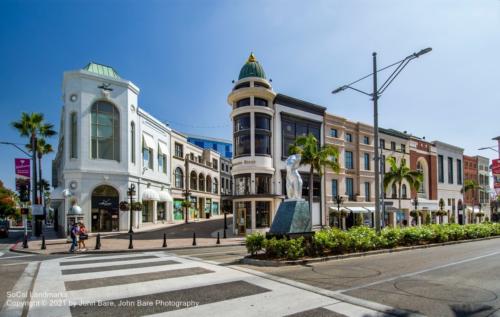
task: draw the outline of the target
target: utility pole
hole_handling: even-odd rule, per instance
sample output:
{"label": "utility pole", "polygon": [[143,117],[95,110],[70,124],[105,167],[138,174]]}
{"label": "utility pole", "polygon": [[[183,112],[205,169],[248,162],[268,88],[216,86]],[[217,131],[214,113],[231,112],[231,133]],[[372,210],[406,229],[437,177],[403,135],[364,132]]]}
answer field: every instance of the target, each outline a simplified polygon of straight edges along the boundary
{"label": "utility pole", "polygon": [[375,228],[377,233],[380,233],[381,229],[380,216],[380,165],[379,148],[378,125],[378,97],[379,99],[377,80],[377,69],[376,52],[372,52],[373,60],[373,90],[372,97],[373,101],[374,121],[374,141],[375,163],[375,197],[377,197],[375,204]]}

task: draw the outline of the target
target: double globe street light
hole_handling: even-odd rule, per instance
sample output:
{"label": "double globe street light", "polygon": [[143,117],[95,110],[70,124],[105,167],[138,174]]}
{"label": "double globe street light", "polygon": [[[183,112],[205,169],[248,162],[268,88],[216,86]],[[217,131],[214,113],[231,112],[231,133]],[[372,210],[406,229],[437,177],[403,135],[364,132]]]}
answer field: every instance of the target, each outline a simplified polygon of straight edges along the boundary
{"label": "double globe street light", "polygon": [[[373,62],[373,72],[365,76],[346,85],[344,85],[332,91],[332,95],[338,93],[347,89],[351,89],[368,96],[373,100],[374,122],[374,147],[375,159],[374,157],[375,165],[375,227],[378,234],[381,229],[380,210],[380,162],[379,149],[378,126],[378,100],[387,88],[406,66],[411,61],[429,52],[433,49],[428,47],[410,55],[399,61],[377,70],[377,52],[372,52]],[[366,92],[352,86],[353,85],[371,76],[373,76],[373,91],[370,93]],[[378,88],[377,74],[379,72],[395,66],[397,67],[395,69],[382,85]]]}

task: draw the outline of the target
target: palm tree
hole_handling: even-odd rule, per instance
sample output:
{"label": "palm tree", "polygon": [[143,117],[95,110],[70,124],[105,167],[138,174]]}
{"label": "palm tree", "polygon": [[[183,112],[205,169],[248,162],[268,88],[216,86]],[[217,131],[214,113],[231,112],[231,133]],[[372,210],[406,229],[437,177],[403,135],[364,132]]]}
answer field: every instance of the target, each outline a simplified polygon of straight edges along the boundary
{"label": "palm tree", "polygon": [[[324,174],[323,173],[325,167],[330,167],[334,172],[338,173],[340,169],[338,162],[339,153],[337,148],[329,145],[319,146],[319,142],[313,134],[310,134],[306,136],[301,136],[296,139],[294,144],[289,148],[289,154],[301,154],[301,165],[309,165],[310,169],[309,178],[309,210],[312,218],[313,187],[313,178],[315,170],[320,176]],[[320,208],[320,222],[322,222],[321,212]]]}
{"label": "palm tree", "polygon": [[[461,192],[464,196],[465,195],[469,192],[473,192],[476,190],[482,191],[482,187],[479,185],[478,185],[476,181],[468,179],[464,181],[464,184],[461,190]],[[464,202],[464,214],[465,216],[466,205]],[[473,199],[472,207],[472,211],[473,213],[474,205],[474,201]]]}
{"label": "palm tree", "polygon": [[390,166],[390,172],[385,173],[383,182],[384,184],[384,188],[386,189],[393,184],[396,184],[398,191],[398,207],[401,211],[401,190],[403,182],[406,181],[409,185],[411,190],[418,190],[418,189],[423,181],[423,176],[422,172],[418,171],[413,171],[407,166],[405,158],[401,158],[399,166],[397,165],[397,161],[395,157],[391,156],[386,159]]}
{"label": "palm tree", "polygon": [[[37,154],[36,156],[37,149],[35,144],[37,137],[42,137],[42,138],[54,136],[57,133],[53,129],[55,125],[44,122],[44,115],[41,113],[30,113],[23,112],[19,121],[15,121],[11,123],[11,126],[16,129],[19,133],[21,137],[25,137],[29,138],[30,142],[34,148],[33,155],[33,168],[34,172],[32,181],[36,189],[37,181],[36,166],[36,162]],[[32,194],[34,199],[33,204],[37,204],[37,196],[36,191]]]}
{"label": "palm tree", "polygon": [[[38,139],[37,140],[36,150],[38,161],[38,178],[40,181],[39,180],[38,185],[40,196],[41,197],[43,197],[44,189],[43,191],[42,184],[42,180],[46,181],[42,179],[42,166],[41,161],[43,156],[54,151],[51,145],[52,144],[46,143],[45,139],[41,138]],[[32,149],[32,145],[27,143],[26,148],[31,151]]]}

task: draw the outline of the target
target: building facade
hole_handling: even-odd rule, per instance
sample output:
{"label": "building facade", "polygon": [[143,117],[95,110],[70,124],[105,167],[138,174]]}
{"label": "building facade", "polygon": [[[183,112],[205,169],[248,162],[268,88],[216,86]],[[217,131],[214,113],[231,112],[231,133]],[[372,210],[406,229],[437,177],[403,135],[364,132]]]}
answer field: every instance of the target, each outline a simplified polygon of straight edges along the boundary
{"label": "building facade", "polygon": [[[490,176],[489,159],[481,156],[470,156],[464,155],[464,180],[472,180],[481,188],[464,193],[464,200],[470,217],[472,214],[481,212],[485,213],[485,217],[491,219],[489,190],[491,185],[489,180]],[[473,219],[467,219],[468,222]]]}
{"label": "building facade", "polygon": [[[280,203],[285,197],[285,160],[288,155],[289,146],[294,142],[297,136],[313,133],[322,145],[322,127],[325,108],[317,105],[287,96],[275,93],[266,77],[262,67],[252,53],[241,70],[238,79],[228,97],[228,103],[231,107],[231,118],[233,122],[233,140],[234,149],[232,167],[232,174],[234,181],[233,210],[233,231],[239,234],[269,230],[272,221]],[[318,225],[325,222],[325,215],[320,211],[324,209],[321,197],[322,179],[318,176],[314,178],[313,225]],[[307,165],[300,168],[303,181],[303,196],[306,200],[309,187],[308,181]]]}
{"label": "building facade", "polygon": [[232,143],[229,141],[223,139],[206,137],[197,135],[190,134],[186,134],[188,142],[192,143],[202,148],[207,149],[211,149],[217,152],[222,156],[228,159],[232,159],[233,154],[232,149]]}
{"label": "building facade", "polygon": [[477,182],[482,189],[479,191],[478,196],[479,205],[478,206],[481,212],[485,213],[485,217],[491,219],[490,208],[490,179],[491,175],[490,170],[490,159],[482,156],[477,156],[478,166],[478,180]]}
{"label": "building facade", "polygon": [[453,217],[457,223],[463,223],[463,196],[462,192],[463,184],[463,172],[464,168],[463,164],[464,160],[463,154],[464,150],[462,148],[438,141],[434,141],[433,143],[437,151],[437,171],[438,193],[438,200],[444,202],[444,210],[448,212],[448,216],[445,216],[443,220],[447,222],[449,217]]}
{"label": "building facade", "polygon": [[232,174],[232,161],[222,156],[221,155],[220,176],[221,184],[220,188],[221,202],[221,206],[222,212],[229,213],[233,212],[232,198],[233,192],[233,182],[231,172]]}
{"label": "building facade", "polygon": [[128,210],[120,210],[119,205],[121,201],[130,201],[127,191],[133,184],[136,193],[133,199],[142,202],[143,209],[132,214],[132,225],[137,228],[146,223],[168,222],[172,220],[172,199],[170,193],[170,155],[171,129],[154,118],[138,106],[139,88],[131,82],[121,78],[112,67],[90,63],[84,69],[65,72],[63,80],[63,103],[58,148],[53,165],[53,180],[52,207],[56,210],[59,225],[64,233],[69,224],[66,215],[72,204],[81,207],[81,219],[91,232],[127,230],[130,226],[130,214]]}
{"label": "building facade", "polygon": [[[326,113],[324,117],[324,139],[325,145],[330,145],[338,149],[340,170],[338,174],[327,167],[325,173],[325,182],[324,199],[327,212],[325,223],[331,226],[338,226],[349,227],[353,225],[355,214],[363,214],[364,223],[371,226],[373,222],[373,214],[375,197],[374,178],[374,138],[373,127],[362,123],[350,121],[345,118]],[[338,212],[342,210],[348,214],[344,219],[338,216]],[[342,200],[342,204],[337,204],[338,197]],[[339,221],[346,221],[340,225]]]}
{"label": "building facade", "polygon": [[[219,170],[220,160],[220,154],[210,149],[204,149],[187,141],[187,136],[172,130],[171,146],[172,160],[171,168],[172,180],[173,214],[173,221],[186,221],[186,208],[188,208],[188,220],[192,220],[204,218],[209,218],[220,214],[220,174]],[[183,201],[191,201],[191,207],[183,206]]]}
{"label": "building facade", "polygon": [[[437,179],[437,153],[436,148],[433,144],[415,136],[410,136],[410,166],[411,170],[417,170],[422,172],[423,176],[423,181],[420,187],[416,191],[412,189],[412,199],[418,198],[418,209],[426,211],[435,211],[439,209],[438,202]],[[405,218],[409,219],[409,213],[407,213]]]}
{"label": "building facade", "polygon": [[[382,188],[382,194],[384,202],[382,210],[384,215],[384,219],[386,224],[391,226],[402,225],[404,220],[409,221],[409,213],[412,209],[411,188],[407,181],[403,180],[400,190],[398,184],[394,183],[389,184],[387,188],[383,188],[383,182],[381,180]],[[379,147],[381,155],[381,179],[383,180],[385,173],[389,172],[391,167],[387,162],[388,157],[394,157],[398,166],[404,161],[407,167],[411,169],[410,150],[410,135],[405,132],[401,132],[393,129],[389,129],[379,128]]]}
{"label": "building facade", "polygon": [[[464,155],[464,180],[470,180],[478,183],[479,174],[478,173],[478,163],[477,156],[472,156]],[[464,201],[466,206],[471,206],[475,204],[479,199],[478,195],[475,194],[479,192],[476,190],[474,191],[469,191],[464,194]]]}

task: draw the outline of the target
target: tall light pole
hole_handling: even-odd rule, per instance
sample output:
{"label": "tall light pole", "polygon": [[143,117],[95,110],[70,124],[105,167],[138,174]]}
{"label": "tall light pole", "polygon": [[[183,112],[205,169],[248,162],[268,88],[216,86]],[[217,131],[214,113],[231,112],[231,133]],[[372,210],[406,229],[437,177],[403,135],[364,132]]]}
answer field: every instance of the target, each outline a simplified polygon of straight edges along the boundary
{"label": "tall light pole", "polygon": [[[429,47],[412,54],[401,60],[385,67],[381,69],[377,69],[376,51],[372,53],[373,71],[372,73],[361,78],[346,85],[344,85],[332,91],[332,95],[347,89],[351,89],[371,97],[373,102],[374,122],[374,141],[375,163],[375,227],[378,234],[381,229],[380,212],[380,162],[379,149],[378,126],[378,100],[386,89],[406,66],[410,61],[421,56],[431,51],[433,49]],[[351,86],[371,76],[373,76],[373,90],[370,94]],[[382,85],[378,88],[377,73],[386,69],[398,65],[395,69]]]}

